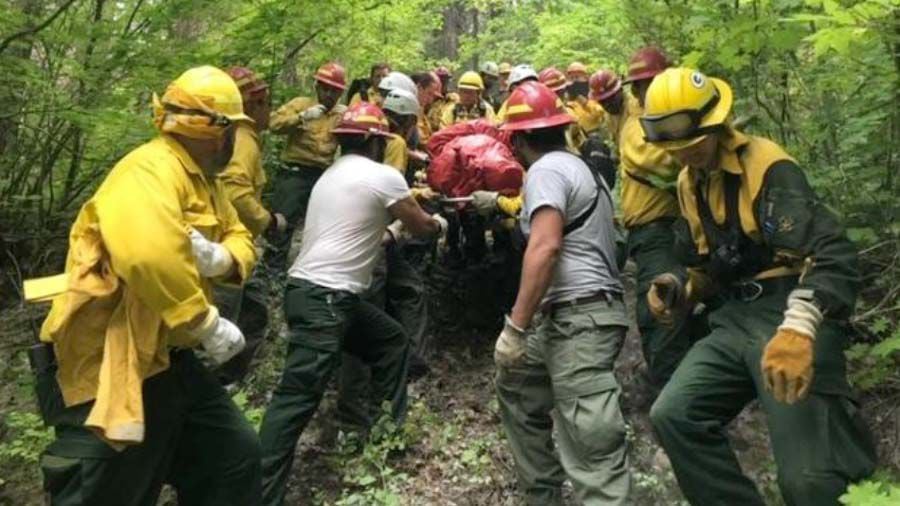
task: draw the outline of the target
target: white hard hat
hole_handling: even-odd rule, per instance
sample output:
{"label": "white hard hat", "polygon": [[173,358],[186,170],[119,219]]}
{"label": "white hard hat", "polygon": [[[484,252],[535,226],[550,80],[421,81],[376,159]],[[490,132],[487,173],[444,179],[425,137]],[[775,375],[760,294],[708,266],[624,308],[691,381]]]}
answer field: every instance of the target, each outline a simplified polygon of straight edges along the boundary
{"label": "white hard hat", "polygon": [[479,70],[484,74],[496,77],[499,76],[499,67],[495,62],[491,61],[487,61],[482,64]]}
{"label": "white hard hat", "polygon": [[380,81],[379,86],[378,84],[379,89],[389,91],[397,89],[405,90],[415,95],[417,92],[417,87],[410,77],[400,72],[392,71]]}
{"label": "white hard hat", "polygon": [[384,110],[393,112],[399,115],[418,115],[420,109],[418,100],[416,95],[405,90],[401,89],[390,90],[384,100],[382,107]]}
{"label": "white hard hat", "polygon": [[512,68],[508,81],[509,85],[514,85],[528,79],[538,80],[538,74],[532,66],[527,64],[519,64]]}

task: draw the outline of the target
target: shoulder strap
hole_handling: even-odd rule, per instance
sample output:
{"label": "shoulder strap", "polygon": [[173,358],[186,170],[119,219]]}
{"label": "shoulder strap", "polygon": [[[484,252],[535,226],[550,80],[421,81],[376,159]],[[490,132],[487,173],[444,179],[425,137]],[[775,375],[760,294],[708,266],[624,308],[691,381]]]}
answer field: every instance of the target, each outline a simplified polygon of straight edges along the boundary
{"label": "shoulder strap", "polygon": [[589,169],[590,172],[595,182],[596,188],[595,196],[591,204],[588,209],[581,213],[571,222],[566,225],[563,230],[563,237],[577,230],[583,226],[594,212],[599,202],[601,194],[605,194],[610,199],[610,203],[612,202],[611,197],[608,192],[599,175]]}

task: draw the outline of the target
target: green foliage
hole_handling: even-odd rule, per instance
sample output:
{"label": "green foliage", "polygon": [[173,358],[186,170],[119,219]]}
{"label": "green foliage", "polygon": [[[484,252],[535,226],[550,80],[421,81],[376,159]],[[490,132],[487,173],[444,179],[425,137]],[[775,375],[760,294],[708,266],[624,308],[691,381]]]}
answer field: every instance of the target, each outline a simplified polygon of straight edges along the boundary
{"label": "green foliage", "polygon": [[[404,428],[398,427],[389,414],[390,405],[386,402],[383,407],[383,414],[372,429],[367,442],[360,453],[358,435],[348,435],[341,441],[343,458],[341,465],[343,472],[342,481],[348,486],[335,504],[339,506],[399,506],[401,502],[401,485],[408,479],[408,475],[393,468],[390,461],[393,455],[406,449],[410,441],[409,435]],[[413,409],[424,409],[420,403],[418,407]]]}
{"label": "green foliage", "polygon": [[864,390],[869,390],[877,387],[896,386],[900,385],[900,372],[898,372],[898,351],[900,351],[900,327],[894,328],[892,332],[889,331],[890,323],[886,318],[880,318],[870,325],[869,330],[884,339],[874,344],[870,343],[856,343],[847,350],[846,355],[853,365],[850,380],[856,386]]}
{"label": "green foliage", "polygon": [[900,483],[889,478],[877,478],[856,484],[849,485],[846,493],[842,495],[839,499],[842,504],[846,506],[893,506],[900,502]]}
{"label": "green foliage", "polygon": [[39,415],[29,412],[12,411],[6,415],[4,421],[5,431],[4,440],[0,445],[0,462],[5,465],[28,464],[33,465],[37,463],[41,454],[45,448],[53,439],[53,431],[45,427]]}
{"label": "green foliage", "polygon": [[262,419],[265,412],[264,408],[250,405],[247,394],[244,390],[238,390],[232,397],[233,401],[241,411],[257,432],[258,432],[261,425]]}

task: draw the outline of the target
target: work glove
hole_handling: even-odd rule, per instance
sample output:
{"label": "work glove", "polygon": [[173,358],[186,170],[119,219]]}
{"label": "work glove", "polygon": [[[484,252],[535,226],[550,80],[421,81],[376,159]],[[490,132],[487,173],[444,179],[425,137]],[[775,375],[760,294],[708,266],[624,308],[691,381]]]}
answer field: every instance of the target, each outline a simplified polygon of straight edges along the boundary
{"label": "work glove", "polygon": [[191,242],[192,250],[196,263],[198,271],[201,276],[208,278],[223,276],[231,272],[234,264],[234,260],[230,252],[221,244],[207,240],[200,232],[195,229],[191,228],[189,235]]}
{"label": "work glove", "polygon": [[422,184],[426,184],[427,180],[427,170],[423,169],[421,169],[414,172],[414,182]]}
{"label": "work glove", "polygon": [[672,326],[678,313],[683,312],[687,304],[687,298],[683,284],[674,274],[665,273],[657,276],[651,281],[651,285],[646,297],[649,310],[651,314],[657,321],[666,326]]}
{"label": "work glove", "polygon": [[207,355],[218,365],[225,363],[245,348],[245,339],[239,328],[232,322],[220,317],[216,307],[211,306],[203,322],[188,331],[191,335],[197,338]]}
{"label": "work glove", "polygon": [[432,201],[441,196],[440,194],[429,187],[425,187],[423,188],[412,188],[411,193],[416,200],[420,202]]}
{"label": "work glove", "polygon": [[486,191],[480,190],[472,193],[471,195],[473,199],[472,204],[478,214],[484,217],[487,217],[493,214],[497,210],[498,192]]}
{"label": "work glove", "polygon": [[397,219],[387,226],[385,234],[387,235],[383,240],[383,244],[396,243],[400,243],[411,238],[411,236],[401,221]]}
{"label": "work glove", "polygon": [[794,291],[789,297],[782,324],[778,328],[775,335],[765,347],[761,363],[762,374],[766,390],[770,392],[777,401],[792,404],[806,397],[813,379],[813,349],[818,326],[824,317],[815,303]]}
{"label": "work glove", "polygon": [[305,122],[311,121],[317,119],[321,117],[325,114],[326,110],[325,106],[321,104],[317,104],[306,109],[300,115],[301,119]]}
{"label": "work glove", "polygon": [[524,362],[526,353],[526,343],[525,330],[516,326],[507,314],[504,319],[504,326],[496,341],[494,355],[495,364],[500,367],[514,367],[520,365]]}
{"label": "work glove", "polygon": [[438,223],[439,228],[438,237],[444,237],[448,231],[449,225],[447,219],[443,217],[440,213],[435,213],[430,217]]}

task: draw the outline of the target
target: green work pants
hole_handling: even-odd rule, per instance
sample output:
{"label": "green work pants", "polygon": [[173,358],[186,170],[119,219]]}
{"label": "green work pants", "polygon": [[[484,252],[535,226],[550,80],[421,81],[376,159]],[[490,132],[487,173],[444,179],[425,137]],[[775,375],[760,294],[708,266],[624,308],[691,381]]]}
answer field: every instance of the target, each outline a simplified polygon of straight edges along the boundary
{"label": "green work pants", "polygon": [[[364,296],[365,300],[380,308],[384,308],[389,315],[400,323],[409,339],[411,364],[417,362],[424,366],[425,362],[427,321],[428,311],[424,281],[421,275],[404,256],[401,248],[393,244],[386,249],[384,261],[374,270],[372,285]],[[369,391],[370,371],[363,361],[351,354],[345,353],[342,362],[337,405],[338,417],[342,424],[353,430],[366,430],[373,421],[370,417],[372,410],[369,405]]]}
{"label": "green work pants", "polygon": [[654,319],[647,304],[646,296],[652,281],[656,276],[668,272],[676,272],[685,270],[675,258],[673,250],[675,239],[671,226],[671,220],[661,219],[650,223],[629,229],[627,240],[628,256],[633,259],[637,267],[636,308],[636,317],[641,339],[643,355],[648,368],[649,378],[654,388],[658,390],[665,384],[693,343],[708,333],[704,315],[686,315],[679,319],[671,326],[662,325]]}
{"label": "green work pants", "polygon": [[743,475],[726,436],[726,426],[752,399],[758,399],[766,417],[782,495],[789,506],[834,506],[849,483],[870,475],[876,463],[874,450],[868,430],[861,421],[847,384],[843,349],[846,343],[844,328],[836,321],[826,320],[820,327],[814,347],[814,376],[810,394],[806,399],[791,405],[778,402],[765,390],[761,372],[761,359],[764,347],[782,321],[787,297],[793,283],[778,280],[767,283],[768,291],[756,300],[728,300],[710,315],[711,333],[692,347],[650,410],[651,421],[661,443],[668,455],[683,493],[691,504],[704,506],[765,505],[753,482]]}
{"label": "green work pants", "polygon": [[[622,346],[628,323],[623,303],[615,301],[591,303],[559,310],[543,315],[535,330],[527,336],[526,362],[520,367],[498,369],[496,382],[501,418],[515,461],[519,485],[529,506],[563,505],[561,486],[568,477],[580,502],[586,506],[627,504],[630,486],[624,419],[619,406],[620,390],[613,372],[614,362]],[[554,453],[552,432],[555,426],[559,454]]]}
{"label": "green work pants", "polygon": [[221,316],[235,323],[241,330],[245,337],[246,347],[237,355],[217,369],[216,374],[224,385],[241,381],[249,372],[251,363],[256,351],[265,339],[268,323],[268,290],[260,269],[256,269],[248,281],[243,286],[222,285],[216,286],[214,295],[215,301]]}
{"label": "green work pants", "polygon": [[[143,387],[146,433],[144,442],[117,452],[82,425],[91,407],[91,403],[65,408],[51,414],[48,423],[54,426],[55,438],[43,454],[40,464],[51,506],[155,506],[163,483],[170,483],[177,492],[179,505],[225,506],[251,506],[261,504],[260,445],[254,430],[214,377],[189,350],[172,351],[170,368],[144,381]],[[37,378],[38,398],[42,404],[58,402],[49,398],[60,395],[52,370]]]}
{"label": "green work pants", "polygon": [[284,299],[285,316],[288,327],[288,347],[283,374],[264,416],[260,432],[263,455],[262,463],[264,504],[270,506],[283,505],[286,485],[293,461],[297,440],[319,405],[331,376],[340,367],[342,350],[355,355],[371,368],[374,408],[380,408],[381,401],[388,401],[393,418],[400,423],[405,415],[407,402],[406,380],[409,346],[401,326],[381,310],[352,293],[328,289],[303,280],[291,279],[287,286]]}
{"label": "green work pants", "polygon": [[269,239],[269,247],[264,256],[263,261],[266,267],[273,273],[284,273],[288,267],[288,256],[294,232],[298,226],[302,228],[312,189],[325,169],[317,167],[305,167],[287,164],[277,172],[273,184],[274,192],[271,199],[271,212],[284,215],[287,223],[287,229],[281,234],[273,234]]}

